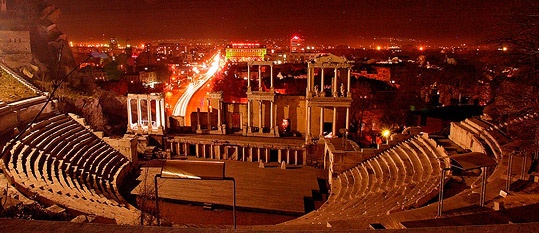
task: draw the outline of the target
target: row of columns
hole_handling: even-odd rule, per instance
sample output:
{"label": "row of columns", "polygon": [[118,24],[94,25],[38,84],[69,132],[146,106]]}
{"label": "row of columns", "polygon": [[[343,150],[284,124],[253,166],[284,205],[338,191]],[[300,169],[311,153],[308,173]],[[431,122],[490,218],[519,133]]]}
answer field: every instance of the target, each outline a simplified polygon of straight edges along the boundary
{"label": "row of columns", "polygon": [[273,90],[274,88],[273,69],[273,62],[252,62],[247,64],[249,65],[247,66],[248,70],[247,87],[249,92],[251,89],[251,66],[256,65],[258,65],[258,81],[259,79],[258,86],[258,91],[262,91],[262,75],[261,68],[263,65],[267,65],[270,66],[270,89]]}
{"label": "row of columns", "polygon": [[[164,99],[161,94],[144,95],[134,94],[129,94],[127,98],[128,130],[135,132],[135,131],[148,133],[157,132],[163,133],[166,128],[166,120]],[[132,101],[136,99],[136,106],[137,122],[135,123],[133,122]],[[144,100],[146,103],[146,115],[147,125],[144,124],[142,104]],[[152,101],[156,102],[155,103],[155,119],[153,118],[152,109]]]}
{"label": "row of columns", "polygon": [[[265,116],[263,108],[264,101],[270,101],[270,123],[269,121],[270,134],[276,135],[276,131],[277,131],[275,123],[276,114],[275,113],[276,105],[274,100],[274,89],[273,66],[273,62],[269,61],[257,61],[248,63],[248,80],[247,87],[248,91],[247,116],[247,125],[246,134],[252,133],[253,123],[252,115],[253,111],[253,95],[257,95],[263,92],[262,83],[262,66],[270,66],[270,90],[269,92],[273,94],[269,99],[257,99],[258,103],[258,123],[259,133],[263,133],[263,128],[266,128],[265,122],[263,116]],[[258,66],[258,92],[251,92],[251,66],[256,65]]]}
{"label": "row of columns", "polygon": [[[324,81],[324,71],[326,68],[324,64],[317,64],[309,63],[308,70],[307,90],[306,113],[307,125],[306,141],[309,141],[312,136],[311,128],[312,124],[311,114],[312,108],[309,102],[310,102],[312,97],[321,98],[351,98],[350,85],[351,87],[351,68],[348,64],[338,65],[334,65],[334,76],[332,82],[332,97],[326,97],[324,89],[325,84]],[[347,68],[347,81],[346,88],[342,82],[339,91],[338,87],[338,77],[339,69],[343,68]],[[319,122],[320,126],[319,131],[319,137],[324,138],[323,131],[324,120],[325,116],[324,111],[326,107],[320,105],[320,117]],[[332,124],[332,132],[334,136],[337,132],[337,113],[338,107],[333,106]],[[321,69],[321,78],[320,85],[321,89],[319,90],[316,84],[313,88],[315,68]],[[345,126],[346,130],[349,130],[350,118],[349,119],[350,107],[346,107],[345,118]]]}
{"label": "row of columns", "polygon": [[[258,121],[259,119],[258,126],[261,133],[263,128],[266,126],[263,119],[264,114],[263,113],[263,106],[264,100],[258,100],[257,99],[259,108],[258,109]],[[277,107],[277,103],[276,105],[275,101],[270,100],[270,121],[269,126],[270,124],[270,130],[274,130],[276,126],[275,123],[275,116],[276,118],[275,110]],[[253,103],[251,102],[254,100],[248,100],[247,112],[247,128],[249,133],[253,126],[252,113],[253,106],[252,108]]]}
{"label": "row of columns", "polygon": [[[350,93],[351,77],[351,68],[347,68],[347,83],[345,88],[344,83],[341,82],[341,87],[340,85],[338,89],[338,78],[339,68],[334,68],[334,76],[333,78],[331,87],[332,97],[351,97]],[[325,68],[321,67],[321,72],[320,91],[318,88],[318,84],[313,87],[315,89],[310,92],[311,93],[313,97],[326,97],[325,91],[324,88],[325,87],[324,72]],[[308,87],[310,91],[311,89],[311,82],[308,81]],[[314,77],[314,67],[309,69],[309,71],[312,69],[312,73]]]}
{"label": "row of columns", "polygon": [[213,109],[212,105],[215,100],[217,107],[217,124],[216,131],[218,131],[223,134],[226,134],[226,126],[223,126],[223,97],[222,92],[218,92],[214,93],[211,93],[208,99],[207,98],[208,110],[207,109],[208,113],[207,115],[208,119],[208,130],[212,132],[211,126],[212,128],[211,121],[211,116],[213,113]]}
{"label": "row of columns", "polygon": [[[270,152],[272,149],[266,148],[248,147],[237,145],[225,145],[203,144],[195,144],[195,156],[210,159],[224,160],[229,159],[253,162],[256,161],[263,161],[268,162],[270,159]],[[274,149],[272,150],[277,150],[277,162],[285,161],[287,164],[302,165],[306,165],[306,154],[304,149],[298,149],[287,148],[283,149]],[[191,143],[173,141],[169,141],[169,146],[172,154],[186,156],[191,155],[190,147]],[[229,152],[233,149],[232,153]]]}

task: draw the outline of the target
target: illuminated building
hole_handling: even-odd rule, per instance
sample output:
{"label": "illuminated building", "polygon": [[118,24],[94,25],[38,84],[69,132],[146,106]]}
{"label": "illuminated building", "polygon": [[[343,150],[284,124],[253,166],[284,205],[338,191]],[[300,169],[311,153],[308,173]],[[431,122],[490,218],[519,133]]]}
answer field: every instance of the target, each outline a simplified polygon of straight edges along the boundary
{"label": "illuminated building", "polygon": [[250,61],[260,61],[264,60],[264,56],[266,55],[267,51],[266,47],[261,45],[258,43],[234,43],[227,46],[226,51],[226,59],[229,61],[239,62]]}
{"label": "illuminated building", "polygon": [[295,36],[291,38],[290,43],[290,52],[293,53],[305,52],[305,39],[302,38],[298,36]]}
{"label": "illuminated building", "polygon": [[186,46],[183,46],[179,43],[160,43],[157,48],[157,54],[164,57],[178,57],[182,55],[184,53],[186,53]]}
{"label": "illuminated building", "polygon": [[109,46],[111,50],[113,50],[118,49],[119,45],[118,44],[118,39],[116,37],[112,37],[111,39],[110,37],[110,41]]}

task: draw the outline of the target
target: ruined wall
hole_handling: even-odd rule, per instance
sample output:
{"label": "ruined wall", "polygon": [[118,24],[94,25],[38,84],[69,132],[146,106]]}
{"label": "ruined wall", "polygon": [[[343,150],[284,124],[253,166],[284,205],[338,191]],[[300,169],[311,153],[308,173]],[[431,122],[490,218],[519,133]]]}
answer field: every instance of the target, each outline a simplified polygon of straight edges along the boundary
{"label": "ruined wall", "polygon": [[9,55],[16,54],[24,54],[31,55],[30,36],[29,31],[0,31],[0,54],[4,55],[5,54]]}

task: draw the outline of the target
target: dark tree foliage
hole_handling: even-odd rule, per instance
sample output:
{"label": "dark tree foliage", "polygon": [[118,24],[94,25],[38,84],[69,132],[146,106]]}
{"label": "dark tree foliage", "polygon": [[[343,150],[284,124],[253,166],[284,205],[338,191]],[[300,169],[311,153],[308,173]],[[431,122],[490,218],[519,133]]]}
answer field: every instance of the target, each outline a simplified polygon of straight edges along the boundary
{"label": "dark tree foliage", "polygon": [[29,220],[47,220],[60,221],[64,221],[68,220],[68,215],[65,213],[55,213],[44,209],[42,205],[36,203],[27,205],[22,203],[17,205],[4,209],[0,212],[0,218],[13,218]]}
{"label": "dark tree foliage", "polygon": [[[246,98],[247,85],[245,80],[239,77],[235,72],[238,67],[234,66],[230,66],[227,71],[219,75],[217,79],[214,79],[212,92],[217,92],[222,91],[225,98],[229,97]],[[250,84],[254,86],[256,84],[252,83]]]}
{"label": "dark tree foliage", "polygon": [[[512,1],[509,5],[513,6],[509,14],[502,22],[500,26],[500,33],[489,42],[508,49],[500,54],[501,59],[504,63],[504,68],[505,72],[497,74],[492,84],[493,101],[484,111],[492,117],[494,121],[502,123],[512,119],[539,112],[539,77],[538,73],[539,63],[539,2],[531,0],[525,0],[523,1]],[[522,140],[531,141],[537,144],[539,133],[539,124],[534,120],[531,125],[521,124],[511,126],[508,130],[515,132],[514,136]]]}

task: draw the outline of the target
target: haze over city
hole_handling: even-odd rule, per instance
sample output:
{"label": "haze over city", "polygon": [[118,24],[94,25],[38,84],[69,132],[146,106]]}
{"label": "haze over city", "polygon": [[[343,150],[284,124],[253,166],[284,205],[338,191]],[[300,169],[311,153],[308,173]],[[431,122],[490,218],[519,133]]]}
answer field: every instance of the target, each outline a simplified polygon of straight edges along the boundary
{"label": "haze over city", "polygon": [[296,0],[282,1],[161,1],[157,0],[111,1],[102,0],[73,2],[65,0],[48,1],[61,8],[62,14],[57,26],[66,33],[71,41],[96,41],[116,36],[121,40],[142,41],[162,39],[210,39],[259,40],[263,38],[288,38],[293,35],[301,35],[313,43],[346,44],[355,46],[370,42],[376,37],[406,38],[448,45],[478,42],[490,35],[492,30],[499,26],[498,20],[510,10],[510,3],[499,1],[482,1],[476,0],[440,1],[418,0],[394,1],[389,0],[373,1],[300,1]]}

